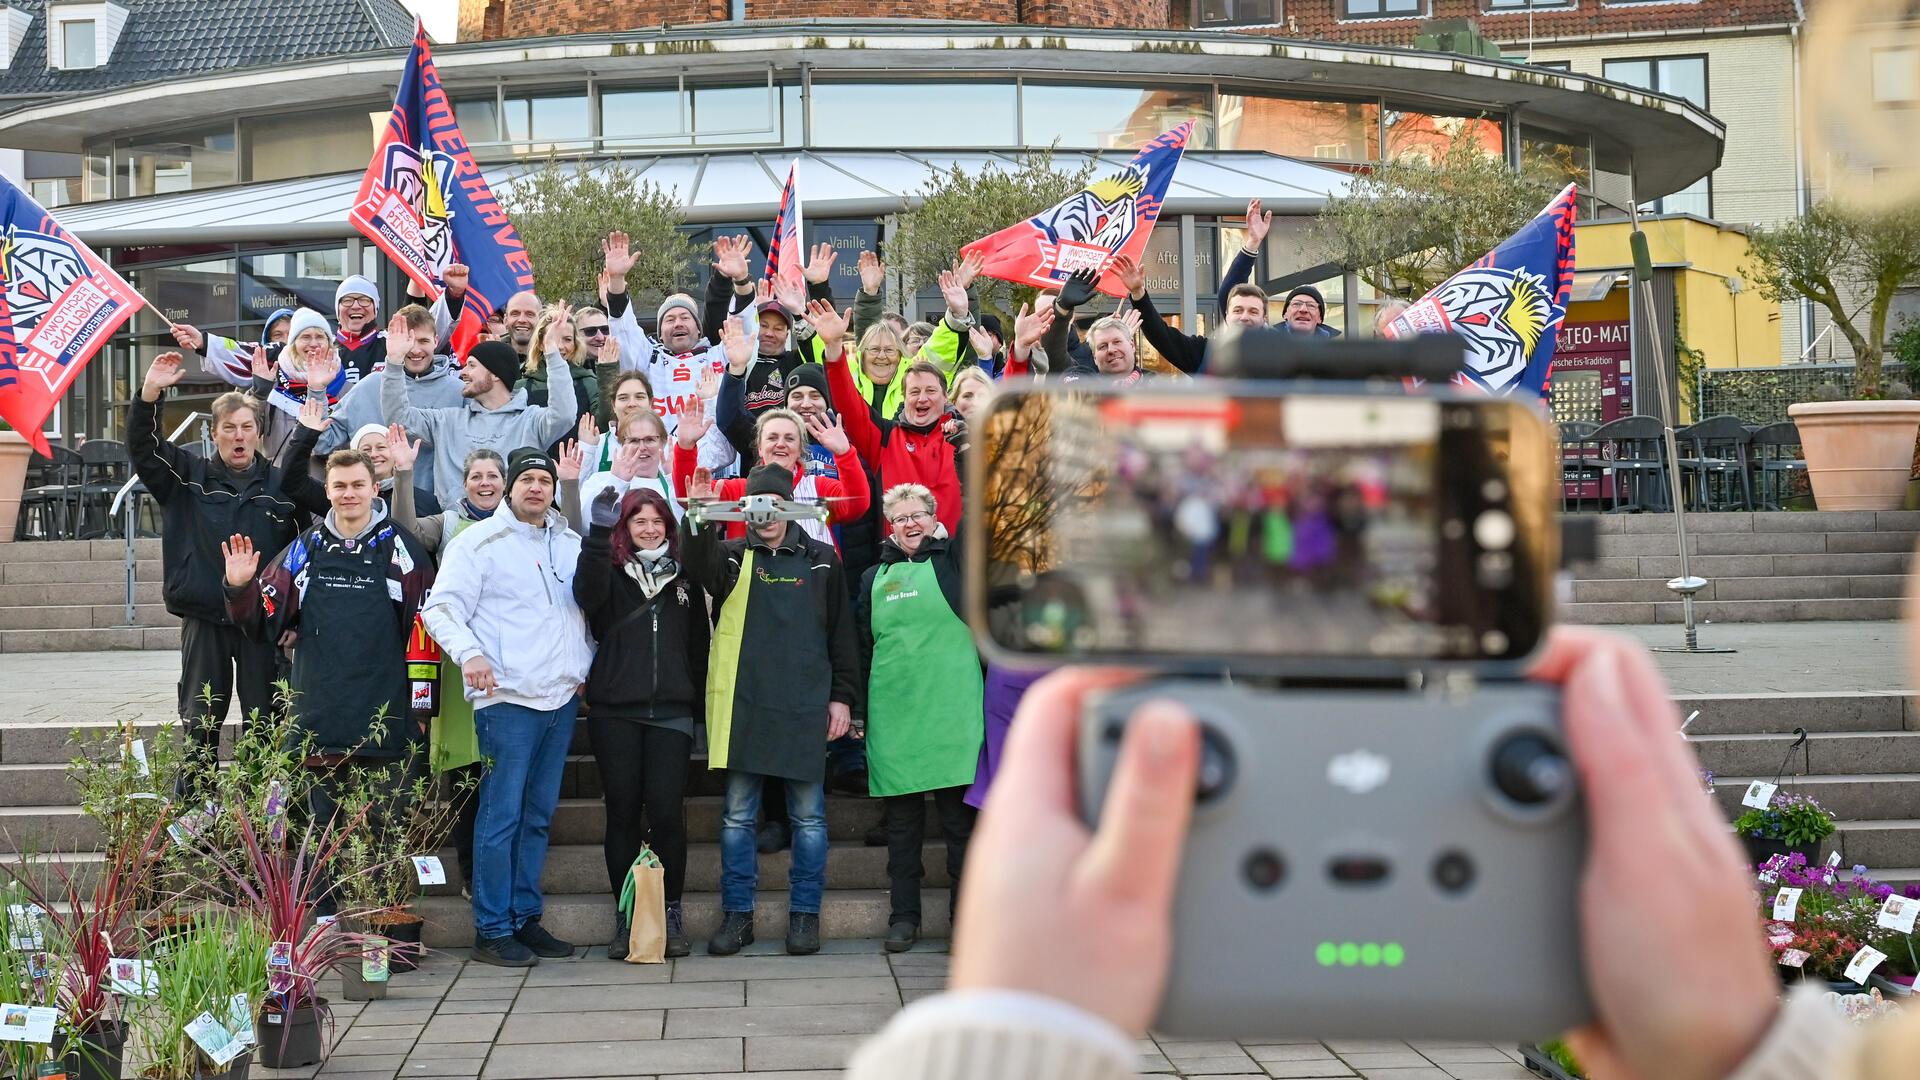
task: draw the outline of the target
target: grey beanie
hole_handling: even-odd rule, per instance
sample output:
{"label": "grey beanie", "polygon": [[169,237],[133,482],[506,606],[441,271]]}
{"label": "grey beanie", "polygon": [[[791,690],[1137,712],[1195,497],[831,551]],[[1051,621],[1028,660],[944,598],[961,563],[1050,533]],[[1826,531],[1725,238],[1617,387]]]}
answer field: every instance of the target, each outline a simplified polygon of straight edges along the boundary
{"label": "grey beanie", "polygon": [[698,323],[701,313],[694,299],[689,295],[682,293],[677,293],[667,297],[659,307],[656,314],[656,327],[667,313],[676,308],[685,309]]}

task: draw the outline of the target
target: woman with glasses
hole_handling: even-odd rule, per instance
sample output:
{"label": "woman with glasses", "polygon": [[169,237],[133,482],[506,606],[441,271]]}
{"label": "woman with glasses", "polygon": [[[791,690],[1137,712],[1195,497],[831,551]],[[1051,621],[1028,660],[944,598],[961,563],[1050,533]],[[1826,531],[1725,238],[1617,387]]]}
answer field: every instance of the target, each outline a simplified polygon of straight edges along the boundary
{"label": "woman with glasses", "polygon": [[928,793],[946,841],[946,863],[953,885],[948,908],[951,919],[975,812],[964,800],[976,773],[984,734],[982,672],[972,635],[962,615],[962,547],[938,521],[936,498],[926,486],[908,482],[888,489],[881,504],[892,534],[881,544],[880,562],[867,571],[855,596],[861,644],[868,661],[869,684],[864,707],[856,706],[855,729],[864,721],[870,794],[884,799],[891,898],[887,951],[904,952],[916,942],[921,922],[922,851]]}
{"label": "woman with glasses", "polygon": [[676,525],[684,511],[665,466],[668,435],[664,420],[649,408],[630,412],[597,447],[589,441],[590,422],[582,419],[581,447],[589,463],[589,470],[580,481],[581,504],[590,506],[603,490],[613,489],[620,498],[632,491],[651,490],[659,493],[670,508]]}

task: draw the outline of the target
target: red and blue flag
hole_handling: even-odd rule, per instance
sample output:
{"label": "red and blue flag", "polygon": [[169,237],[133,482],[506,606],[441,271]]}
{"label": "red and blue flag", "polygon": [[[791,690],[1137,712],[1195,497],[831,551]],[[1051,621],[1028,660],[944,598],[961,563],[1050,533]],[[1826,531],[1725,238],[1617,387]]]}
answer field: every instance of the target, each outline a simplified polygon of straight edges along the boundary
{"label": "red and blue flag", "polygon": [[0,347],[0,416],[44,455],[51,453],[43,431],[47,417],[90,359],[144,304],[143,298],[85,245],[66,231],[34,199],[0,176]]}
{"label": "red and blue flag", "polygon": [[1566,315],[1575,267],[1576,188],[1570,184],[1531,222],[1479,260],[1442,282],[1399,316],[1383,332],[1392,338],[1424,333],[1454,333],[1466,340],[1466,365],[1456,381],[1498,396],[1523,394],[1530,397],[1545,397],[1549,386],[1557,332]]}
{"label": "red and blue flag", "polygon": [[533,288],[534,278],[526,248],[489,186],[460,131],[453,108],[439,78],[423,26],[417,20],[415,36],[384,135],[376,147],[350,216],[356,227],[401,267],[433,300],[445,292],[441,275],[449,264],[464,263],[471,273],[462,311],[456,312],[451,336],[454,355],[464,358],[478,339],[491,312],[503,306],[513,293]]}
{"label": "red and blue flag", "polygon": [[1194,125],[1188,121],[1150,141],[1127,165],[1088,184],[1069,198],[1035,216],[963,247],[962,256],[978,253],[986,260],[981,272],[990,277],[1055,290],[1069,275],[1084,270],[1101,270],[1100,291],[1120,297],[1127,291],[1108,267],[1115,254],[1141,259]]}
{"label": "red and blue flag", "polygon": [[769,242],[766,272],[766,278],[775,281],[787,280],[800,281],[807,253],[804,244],[803,208],[797,189],[797,174],[798,162],[797,158],[791,166]]}

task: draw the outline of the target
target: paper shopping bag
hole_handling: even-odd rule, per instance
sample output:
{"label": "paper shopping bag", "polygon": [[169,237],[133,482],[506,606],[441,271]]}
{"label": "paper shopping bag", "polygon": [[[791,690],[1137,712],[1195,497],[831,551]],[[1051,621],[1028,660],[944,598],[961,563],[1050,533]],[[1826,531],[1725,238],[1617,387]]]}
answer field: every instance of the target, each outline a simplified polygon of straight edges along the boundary
{"label": "paper shopping bag", "polygon": [[629,951],[626,962],[640,964],[662,963],[665,959],[666,929],[664,886],[664,869],[658,858],[645,844],[631,866],[622,891],[620,907],[629,920]]}

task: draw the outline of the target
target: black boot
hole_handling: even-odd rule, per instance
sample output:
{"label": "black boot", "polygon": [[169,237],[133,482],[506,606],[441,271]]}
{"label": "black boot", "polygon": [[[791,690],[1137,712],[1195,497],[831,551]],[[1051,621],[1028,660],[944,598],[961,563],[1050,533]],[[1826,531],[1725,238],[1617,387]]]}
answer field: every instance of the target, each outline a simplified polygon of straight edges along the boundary
{"label": "black boot", "polygon": [[819,917],[817,913],[808,913],[790,912],[789,926],[786,938],[786,951],[792,955],[810,955],[818,952],[820,946],[819,929]]}
{"label": "black boot", "polygon": [[709,940],[707,950],[711,956],[732,956],[754,941],[753,916],[752,912],[726,912],[723,924],[719,931]]}
{"label": "black boot", "polygon": [[625,913],[616,909],[613,935],[607,947],[608,959],[618,961],[626,959],[629,955],[630,929],[628,918]]}
{"label": "black boot", "polygon": [[664,956],[668,958],[687,957],[690,953],[690,946],[683,929],[681,904],[678,900],[666,903],[666,942]]}
{"label": "black boot", "polygon": [[890,923],[884,945],[886,952],[904,952],[910,950],[918,938],[918,925],[906,919],[896,919]]}

